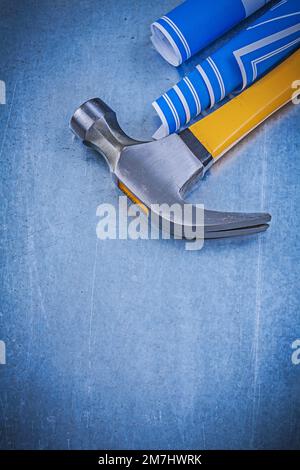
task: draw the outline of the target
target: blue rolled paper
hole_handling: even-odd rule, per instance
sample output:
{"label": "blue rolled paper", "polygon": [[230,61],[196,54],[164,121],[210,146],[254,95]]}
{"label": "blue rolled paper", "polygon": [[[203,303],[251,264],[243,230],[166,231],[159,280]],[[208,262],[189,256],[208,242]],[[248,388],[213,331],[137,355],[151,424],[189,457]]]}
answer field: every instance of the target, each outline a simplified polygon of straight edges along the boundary
{"label": "blue rolled paper", "polygon": [[208,108],[213,106],[234,91],[241,91],[272,68],[300,46],[300,0],[282,0],[265,13],[209,57],[203,61],[189,74],[176,85],[154,102],[153,106],[162,121],[162,127],[154,134],[154,138],[160,138],[177,131],[200,113]]}
{"label": "blue rolled paper", "polygon": [[208,45],[247,17],[270,1],[269,0],[187,0],[181,4],[170,12],[162,17],[151,25],[151,30],[152,34],[151,39],[154,46],[159,53],[171,64],[177,66]]}

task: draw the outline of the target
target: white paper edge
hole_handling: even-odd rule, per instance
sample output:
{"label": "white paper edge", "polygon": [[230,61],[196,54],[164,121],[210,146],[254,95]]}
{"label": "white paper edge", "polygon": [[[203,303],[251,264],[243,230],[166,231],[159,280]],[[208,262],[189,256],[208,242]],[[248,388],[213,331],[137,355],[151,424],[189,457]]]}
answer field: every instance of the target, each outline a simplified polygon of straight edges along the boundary
{"label": "white paper edge", "polygon": [[167,62],[176,67],[182,64],[182,57],[180,52],[175,42],[171,36],[160,23],[154,22],[156,23],[151,24],[151,32],[152,34],[150,39],[154,47],[157,51]]}
{"label": "white paper edge", "polygon": [[153,135],[152,138],[156,140],[158,140],[165,137],[169,135],[169,127],[166,119],[164,114],[158,104],[154,101],[152,104],[152,106],[158,115],[162,123],[161,125]]}

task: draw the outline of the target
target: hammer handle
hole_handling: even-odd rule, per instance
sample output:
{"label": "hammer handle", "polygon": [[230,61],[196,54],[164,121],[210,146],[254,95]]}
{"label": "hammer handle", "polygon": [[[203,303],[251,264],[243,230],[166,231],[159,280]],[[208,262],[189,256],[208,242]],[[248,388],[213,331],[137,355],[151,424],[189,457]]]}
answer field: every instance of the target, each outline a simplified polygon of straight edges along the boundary
{"label": "hammer handle", "polygon": [[286,60],[249,88],[216,111],[194,124],[189,129],[193,134],[209,152],[215,160],[219,158],[261,123],[291,100],[295,91],[293,88],[293,83],[300,79],[300,50],[298,50]]}

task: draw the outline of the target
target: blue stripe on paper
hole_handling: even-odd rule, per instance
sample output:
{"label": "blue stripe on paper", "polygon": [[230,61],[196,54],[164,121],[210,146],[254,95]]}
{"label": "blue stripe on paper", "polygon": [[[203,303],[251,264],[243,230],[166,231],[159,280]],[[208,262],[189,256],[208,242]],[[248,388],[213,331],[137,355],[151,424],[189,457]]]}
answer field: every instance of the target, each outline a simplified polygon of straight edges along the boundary
{"label": "blue stripe on paper", "polygon": [[176,122],[170,107],[163,96],[161,96],[156,102],[164,116],[168,124],[169,130],[168,128],[168,133],[172,134],[172,133],[176,132]]}
{"label": "blue stripe on paper", "polygon": [[179,120],[180,125],[177,127],[179,128],[183,126],[186,122],[186,116],[183,105],[174,89],[173,88],[168,92],[168,96],[171,100],[177,112],[177,116]]}
{"label": "blue stripe on paper", "polygon": [[195,115],[193,114],[197,113],[197,108],[195,99],[189,87],[186,82],[182,80],[178,85],[179,88],[182,92],[185,98],[190,111],[190,114]]}

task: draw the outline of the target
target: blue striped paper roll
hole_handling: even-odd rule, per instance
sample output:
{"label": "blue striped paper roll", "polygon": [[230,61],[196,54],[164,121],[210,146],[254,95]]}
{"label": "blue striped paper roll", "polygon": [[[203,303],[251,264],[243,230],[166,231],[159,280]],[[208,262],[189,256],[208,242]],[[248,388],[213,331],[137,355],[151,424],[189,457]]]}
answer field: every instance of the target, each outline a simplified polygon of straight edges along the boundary
{"label": "blue striped paper roll", "polygon": [[177,66],[205,47],[254,12],[271,0],[187,0],[176,8],[152,24],[151,29],[152,34],[151,39],[154,46],[159,53],[171,64]]}
{"label": "blue striped paper roll", "polygon": [[194,70],[184,78],[176,85],[154,102],[153,106],[161,119],[162,125],[154,135],[154,138],[160,138],[177,131],[195,117],[207,108],[212,107],[231,93],[242,90],[264,74],[300,46],[300,0],[281,0],[267,12],[247,27],[209,57],[196,66]]}

